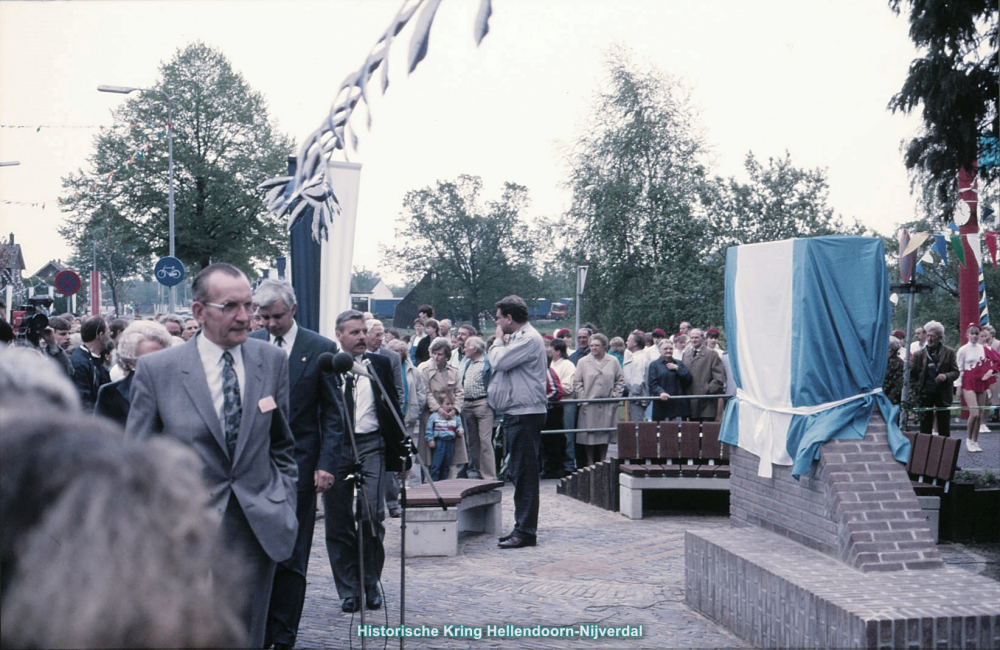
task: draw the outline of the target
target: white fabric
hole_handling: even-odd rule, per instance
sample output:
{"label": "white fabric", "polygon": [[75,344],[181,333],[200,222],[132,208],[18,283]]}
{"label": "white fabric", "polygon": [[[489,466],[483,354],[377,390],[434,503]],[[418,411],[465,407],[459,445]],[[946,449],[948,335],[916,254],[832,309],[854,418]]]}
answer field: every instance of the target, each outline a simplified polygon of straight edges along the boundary
{"label": "white fabric", "polygon": [[[793,414],[783,410],[792,408],[790,392],[793,291],[792,284],[793,240],[740,247],[734,296],[736,312],[741,316],[736,334],[741,378],[744,387],[736,392],[742,399],[739,405],[739,424],[740,446],[760,457],[759,476],[771,477],[771,464],[792,465],[793,461],[785,449],[788,428]],[[749,332],[767,332],[766,336],[757,335],[751,340]],[[762,409],[760,404],[771,404],[771,409]]]}
{"label": "white fabric", "polygon": [[319,334],[334,340],[336,316],[343,311],[351,308],[350,289],[359,194],[361,164],[330,161],[328,165],[327,177],[339,201],[341,212],[334,217],[328,240],[322,243],[320,269],[321,276],[320,289]]}
{"label": "white fabric", "polygon": [[[196,336],[196,343],[203,366],[214,408],[225,431],[225,423],[223,417],[224,404],[223,383],[222,375],[224,366],[222,355],[226,350],[206,338],[202,333]],[[245,392],[245,367],[242,356],[242,346],[237,346],[228,350],[233,358],[233,365],[239,384],[240,395],[242,404]]]}

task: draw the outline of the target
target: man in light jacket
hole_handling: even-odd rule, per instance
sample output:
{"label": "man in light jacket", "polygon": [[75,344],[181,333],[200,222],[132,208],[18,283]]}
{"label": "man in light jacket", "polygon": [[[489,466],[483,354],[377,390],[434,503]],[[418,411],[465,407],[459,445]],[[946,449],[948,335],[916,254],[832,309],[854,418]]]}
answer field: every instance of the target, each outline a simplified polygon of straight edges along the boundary
{"label": "man in light jacket", "polygon": [[542,430],[546,417],[546,393],[547,358],[542,337],[528,321],[528,309],[524,299],[511,294],[495,304],[497,328],[494,342],[487,355],[494,372],[488,387],[488,404],[504,416],[503,426],[505,449],[509,454],[508,477],[514,486],[515,526],[512,532],[499,539],[499,548],[513,549],[536,545],[537,524],[539,507],[539,478],[538,457]]}

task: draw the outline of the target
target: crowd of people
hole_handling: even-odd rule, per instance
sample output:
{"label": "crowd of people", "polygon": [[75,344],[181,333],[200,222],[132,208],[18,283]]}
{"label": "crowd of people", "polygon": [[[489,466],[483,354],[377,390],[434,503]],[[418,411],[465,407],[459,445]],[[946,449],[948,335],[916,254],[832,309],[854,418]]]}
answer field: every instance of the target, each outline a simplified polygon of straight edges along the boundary
{"label": "crowd of people", "polygon": [[[542,334],[529,322],[526,302],[512,295],[494,305],[495,331],[482,333],[475,325],[436,319],[433,306],[421,305],[412,333],[387,328],[370,314],[348,309],[337,316],[334,340],[300,326],[295,320],[297,301],[290,283],[264,279],[253,292],[245,274],[228,264],[212,264],[195,277],[191,318],[168,314],[154,321],[52,316],[44,330],[0,352],[0,410],[18,426],[3,435],[3,646],[40,638],[58,645],[209,645],[283,648],[295,646],[306,589],[306,576],[316,523],[322,515],[328,557],[343,612],[382,608],[385,519],[401,516],[400,485],[418,470],[420,480],[458,478],[505,479],[514,485],[515,524],[497,543],[502,550],[537,544],[539,483],[605,459],[617,420],[710,421],[721,419],[726,397],[736,393],[728,355],[720,344],[721,332],[682,324],[671,337],[662,328],[610,337],[591,324]],[[102,538],[79,523],[81,499],[87,499],[88,526],[127,526],[122,538],[140,547],[119,557],[115,567],[159,553],[165,568],[194,552],[191,565],[168,576],[138,577],[108,607],[129,597],[150,598],[160,579],[172,589],[161,607],[142,608],[107,629],[81,633],[85,618],[54,625],[28,610],[49,596],[69,611],[82,586],[57,596],[32,540],[69,533],[59,558],[89,558]],[[953,385],[957,382],[967,405],[996,405],[1000,347],[991,327],[969,326],[968,343],[956,352],[942,343],[943,327],[934,320],[920,328],[911,350],[911,386],[923,431],[949,435]],[[884,390],[897,403],[901,392],[901,341],[892,340]],[[321,358],[344,350],[355,360],[352,372],[331,372]],[[972,411],[966,445],[974,453],[985,409]],[[219,614],[213,624],[190,630],[183,617]],[[111,489],[144,491],[134,499],[104,501]],[[41,430],[53,433],[36,455],[23,451],[39,445]],[[69,464],[73,470],[52,478],[44,473]],[[104,471],[116,473],[116,480],[95,481]],[[94,588],[111,590],[113,581],[101,579]],[[79,410],[102,417],[92,420],[73,415]],[[134,632],[140,623],[157,632]],[[199,596],[183,600],[186,589]]]}
{"label": "crowd of people", "polygon": [[[944,344],[944,327],[939,321],[930,321],[921,327],[916,328],[910,349],[909,390],[914,399],[907,405],[915,409],[921,432],[950,436],[952,403],[957,392],[964,407],[968,407],[966,450],[972,453],[983,452],[978,440],[980,433],[989,430],[985,423],[989,410],[993,410],[993,421],[1000,421],[1000,387],[997,383],[997,374],[1000,370],[1000,342],[995,337],[995,329],[989,325],[969,324],[966,330],[967,343],[956,350]],[[883,390],[894,404],[901,404],[904,379],[904,360],[907,350],[903,349],[904,332],[896,330],[890,338],[889,359]]]}

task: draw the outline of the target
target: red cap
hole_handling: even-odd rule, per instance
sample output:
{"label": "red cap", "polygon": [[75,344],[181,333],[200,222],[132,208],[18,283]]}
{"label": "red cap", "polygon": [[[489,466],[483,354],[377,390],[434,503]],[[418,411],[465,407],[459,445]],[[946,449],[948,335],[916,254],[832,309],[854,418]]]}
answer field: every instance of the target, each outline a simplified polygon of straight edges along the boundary
{"label": "red cap", "polygon": [[655,336],[666,337],[666,334],[664,330],[660,328],[657,328],[653,330],[652,334]]}

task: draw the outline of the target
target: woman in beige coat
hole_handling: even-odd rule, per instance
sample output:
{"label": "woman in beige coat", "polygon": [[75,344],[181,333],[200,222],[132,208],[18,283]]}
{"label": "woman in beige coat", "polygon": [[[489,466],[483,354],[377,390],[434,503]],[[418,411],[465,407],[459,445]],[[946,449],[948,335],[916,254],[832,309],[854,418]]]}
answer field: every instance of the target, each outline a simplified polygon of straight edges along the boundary
{"label": "woman in beige coat", "polygon": [[[608,338],[598,332],[589,339],[590,353],[578,361],[574,378],[574,395],[576,399],[619,397],[623,395],[625,384],[622,368],[617,359],[607,353],[608,347]],[[607,428],[616,426],[618,402],[580,404],[577,425],[578,429]],[[578,464],[585,459],[585,467],[604,460],[612,434],[606,433],[577,433]]]}
{"label": "woman in beige coat", "polygon": [[[461,411],[464,399],[464,392],[457,368],[449,365],[452,350],[450,342],[445,338],[437,338],[430,345],[430,358],[419,365],[418,369],[427,387],[427,402],[421,414],[418,441],[418,452],[428,468],[430,468],[431,454],[424,437],[427,422],[432,412],[436,411],[443,417],[449,419]],[[468,463],[466,442],[464,438],[455,441],[455,446],[449,478],[455,478],[456,466]]]}

